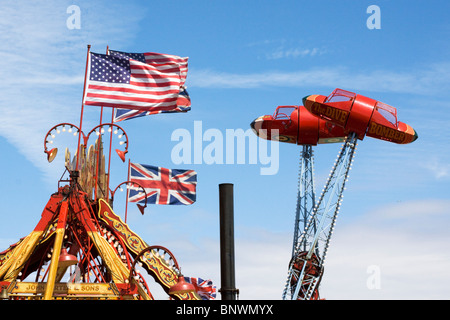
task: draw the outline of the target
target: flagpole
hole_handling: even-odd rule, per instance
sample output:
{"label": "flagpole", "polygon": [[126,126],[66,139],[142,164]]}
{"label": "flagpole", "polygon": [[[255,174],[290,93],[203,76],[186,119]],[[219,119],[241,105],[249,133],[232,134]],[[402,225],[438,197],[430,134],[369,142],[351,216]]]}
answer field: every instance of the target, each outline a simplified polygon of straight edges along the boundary
{"label": "flagpole", "polygon": [[83,90],[83,94],[81,108],[80,122],[79,129],[79,133],[77,151],[77,159],[76,164],[75,171],[78,171],[78,167],[80,150],[80,144],[82,132],[82,124],[84,109],[84,102],[86,86],[87,73],[89,64],[89,57],[91,45],[87,44],[87,54],[86,65],[84,83]]}
{"label": "flagpole", "polygon": [[[101,107],[100,122],[100,126],[102,123],[103,109],[104,109],[103,104]],[[108,54],[108,45],[106,49],[106,54]]]}
{"label": "flagpole", "polygon": [[[100,123],[101,125],[102,123],[103,109],[104,108],[102,104],[101,108]],[[106,54],[108,54],[109,48],[108,50],[108,45],[106,49]]]}
{"label": "flagpole", "polygon": [[[109,154],[108,159],[108,169],[107,188],[107,198],[109,197],[110,175],[110,170],[111,158],[112,140],[113,131],[113,127],[111,124],[110,129],[111,129],[110,136]],[[115,108],[113,106],[112,110],[111,123],[112,125],[114,122],[114,112]]]}
{"label": "flagpole", "polygon": [[103,145],[102,136],[102,127],[101,127],[103,115],[103,105],[101,108],[99,125],[99,134],[97,140],[96,152],[96,156],[95,181],[95,185],[94,189],[95,193],[95,200],[99,199],[98,198],[98,184],[99,176],[100,156],[100,150],[102,143]]}
{"label": "flagpole", "polygon": [[[103,114],[104,108],[102,104],[100,112],[99,127],[99,134],[97,140],[97,146],[96,150],[97,150],[96,154],[97,156],[95,172],[95,188],[94,186],[95,200],[99,199],[98,198],[98,184],[99,176],[100,156],[100,144],[104,145],[103,144],[102,136],[102,132]],[[103,191],[103,196],[104,194],[104,189]],[[108,199],[108,198],[109,197],[105,198]]]}
{"label": "flagpole", "polygon": [[[129,192],[128,185],[128,181],[127,184],[127,190],[126,199],[125,216],[125,223],[127,223],[127,214],[128,200]],[[127,181],[131,180],[130,179],[130,158],[128,161],[128,172]]]}
{"label": "flagpole", "polygon": [[[103,145],[102,135],[102,131],[103,115],[104,108],[102,104],[100,111],[99,128],[99,134],[97,140],[97,153],[96,151],[97,158],[95,172],[95,189],[94,187],[95,195],[95,200],[99,199],[98,198],[98,184],[99,176],[100,156],[100,151],[101,145]],[[104,189],[103,191],[103,196],[104,194]],[[108,199],[108,198],[109,197],[105,198]]]}
{"label": "flagpole", "polygon": [[[110,184],[110,171],[111,157],[112,141],[113,129],[112,125],[110,127],[111,130],[110,135],[109,153],[108,158],[108,168],[107,187],[106,196],[107,200],[109,198]],[[114,112],[115,108],[113,106],[112,111],[111,120],[111,124],[112,124],[114,123]],[[109,53],[109,46],[107,46],[106,51],[107,56]]]}

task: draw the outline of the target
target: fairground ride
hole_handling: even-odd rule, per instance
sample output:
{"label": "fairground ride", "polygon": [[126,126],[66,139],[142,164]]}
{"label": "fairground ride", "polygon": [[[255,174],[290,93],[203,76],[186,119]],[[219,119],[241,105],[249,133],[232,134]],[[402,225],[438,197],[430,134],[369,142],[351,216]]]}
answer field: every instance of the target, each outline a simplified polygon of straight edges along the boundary
{"label": "fairground ride", "polygon": [[[366,135],[374,138],[399,144],[407,144],[416,140],[418,136],[414,129],[408,125],[397,120],[397,112],[395,108],[370,98],[337,88],[329,96],[313,95],[303,98],[303,106],[279,106],[273,116],[261,116],[251,123],[251,127],[258,136],[265,139],[301,145],[300,168],[292,250],[287,279],[282,296],[284,300],[320,300],[319,287],[324,271],[324,263],[343,197],[345,187],[352,164],[358,140],[362,140]],[[315,192],[313,146],[320,144],[344,142],[319,198]]]}
{"label": "fairground ride", "polygon": [[[123,128],[114,123],[101,123],[85,135],[82,130],[83,108],[82,103],[80,123],[79,127],[70,123],[60,123],[49,130],[44,139],[44,151],[50,163],[54,160],[58,152],[58,148],[49,148],[58,134],[66,133],[78,139],[77,148],[73,158],[67,147],[65,151],[65,169],[58,183],[57,190],[50,197],[42,212],[40,219],[32,232],[0,253],[0,299],[18,300],[25,299],[39,300],[104,299],[123,299],[150,300],[154,299],[143,273],[148,273],[163,289],[167,294],[169,299],[182,300],[200,300],[201,298],[193,285],[185,280],[177,260],[172,252],[164,246],[148,244],[127,226],[125,214],[125,223],[113,210],[115,191],[123,185],[145,193],[145,189],[137,183],[127,180],[118,185],[114,190],[109,187],[111,151],[113,137],[119,139],[119,148],[114,150],[123,162],[128,151],[128,137]],[[106,164],[103,141],[105,134],[110,136],[108,164]],[[143,213],[146,205],[138,204],[139,210]],[[91,137],[96,141],[88,147]]]}

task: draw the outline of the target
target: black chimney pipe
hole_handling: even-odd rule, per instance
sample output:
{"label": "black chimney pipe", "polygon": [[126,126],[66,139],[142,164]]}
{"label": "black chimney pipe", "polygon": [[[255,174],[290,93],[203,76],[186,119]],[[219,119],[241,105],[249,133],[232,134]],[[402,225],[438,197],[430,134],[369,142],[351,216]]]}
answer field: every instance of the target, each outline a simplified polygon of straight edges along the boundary
{"label": "black chimney pipe", "polygon": [[236,300],[236,295],[238,291],[235,287],[235,268],[234,245],[234,217],[233,184],[227,183],[219,184],[220,216],[220,235],[221,257],[221,287],[219,291],[221,294],[223,300]]}

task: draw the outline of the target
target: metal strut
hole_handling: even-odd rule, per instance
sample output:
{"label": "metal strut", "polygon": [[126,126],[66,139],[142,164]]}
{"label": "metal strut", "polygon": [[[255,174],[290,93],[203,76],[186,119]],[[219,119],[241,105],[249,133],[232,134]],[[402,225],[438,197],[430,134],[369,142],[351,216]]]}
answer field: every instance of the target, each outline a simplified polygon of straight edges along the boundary
{"label": "metal strut", "polygon": [[[323,273],[323,269],[325,258],[337,216],[343,197],[343,193],[353,159],[354,152],[357,144],[357,137],[355,133],[350,133],[342,147],[319,199],[311,211],[302,234],[298,237],[294,237],[293,255],[289,265],[288,277],[283,294],[283,300],[310,300],[319,298],[318,287]],[[306,193],[299,192],[299,203],[305,202]],[[301,182],[299,188],[300,192],[304,186]],[[308,177],[309,181],[313,181],[313,177]],[[304,174],[302,161],[302,168],[301,175]],[[297,209],[297,213],[302,209]]]}

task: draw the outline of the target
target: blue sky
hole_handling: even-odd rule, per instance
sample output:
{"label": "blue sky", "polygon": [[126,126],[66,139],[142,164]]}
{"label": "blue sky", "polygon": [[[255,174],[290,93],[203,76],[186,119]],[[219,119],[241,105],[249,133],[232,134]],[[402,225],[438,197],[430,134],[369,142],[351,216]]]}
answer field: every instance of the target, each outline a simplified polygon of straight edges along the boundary
{"label": "blue sky", "polygon": [[[128,223],[147,243],[166,246],[174,253],[186,275],[210,278],[220,287],[218,184],[233,183],[235,192],[236,280],[241,299],[280,299],[286,279],[293,235],[300,147],[279,144],[279,170],[273,175],[260,175],[261,159],[255,164],[174,164],[170,153],[177,143],[170,138],[176,129],[187,129],[194,139],[194,123],[201,120],[203,133],[210,129],[225,135],[227,129],[249,129],[250,122],[260,115],[272,114],[278,105],[299,105],[303,96],[311,94],[327,95],[337,87],[378,99],[397,108],[399,120],[410,124],[418,133],[420,139],[409,145],[397,145],[369,138],[359,142],[343,203],[328,254],[321,288],[322,296],[328,299],[442,299],[450,298],[449,253],[446,244],[449,240],[450,129],[449,103],[446,95],[450,88],[450,26],[446,14],[450,8],[445,1],[198,1],[38,1],[5,1],[0,4],[0,82],[0,106],[3,121],[0,125],[1,166],[0,219],[0,251],[34,230],[43,209],[63,172],[63,143],[56,161],[48,164],[42,148],[45,135],[53,125],[64,122],[79,124],[87,43],[93,52],[104,53],[107,45],[114,50],[134,52],[160,52],[190,57],[187,83],[193,109],[187,114],[155,115],[121,123],[130,138],[129,158],[134,162],[173,168],[195,169],[198,173],[197,202],[189,207],[150,206],[143,217],[132,204],[128,209]],[[319,192],[340,149],[340,145],[315,146],[316,184]],[[126,166],[116,156],[112,161],[112,188],[126,179]],[[374,3],[381,9],[381,29],[368,29],[366,22],[370,15],[366,9]],[[86,132],[99,123],[100,108],[85,108],[83,128]],[[80,29],[69,29],[66,23],[71,14],[66,11],[71,4],[80,7]],[[380,272],[380,288],[370,289],[367,282],[374,267]],[[155,296],[166,299],[153,284]],[[104,117],[109,119],[110,111],[105,109]]]}

